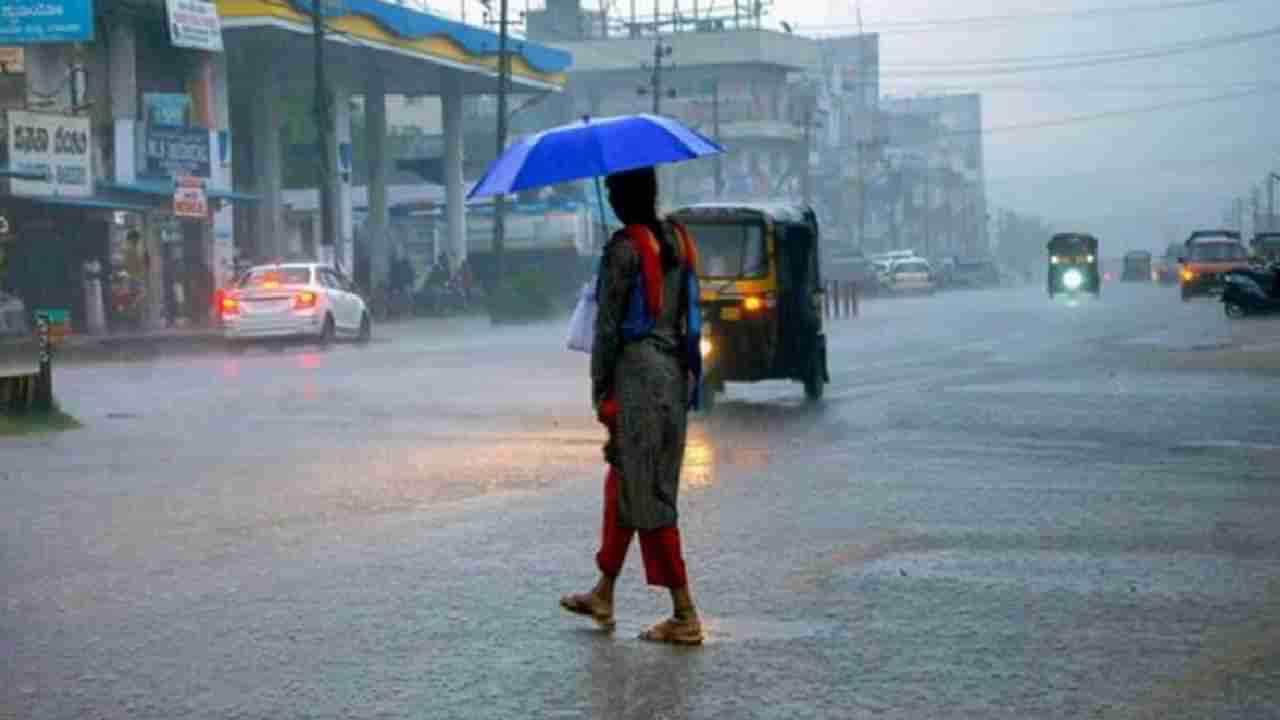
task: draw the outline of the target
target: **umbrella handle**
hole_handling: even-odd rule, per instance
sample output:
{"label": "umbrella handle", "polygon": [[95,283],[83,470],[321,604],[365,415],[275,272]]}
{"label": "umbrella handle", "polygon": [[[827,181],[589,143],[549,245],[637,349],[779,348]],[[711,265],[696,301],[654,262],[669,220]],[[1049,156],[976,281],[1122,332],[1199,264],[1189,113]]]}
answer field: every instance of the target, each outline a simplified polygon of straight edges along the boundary
{"label": "umbrella handle", "polygon": [[608,224],[606,210],[599,176],[595,176],[594,179],[595,188],[601,212],[601,227],[606,237],[608,236]]}

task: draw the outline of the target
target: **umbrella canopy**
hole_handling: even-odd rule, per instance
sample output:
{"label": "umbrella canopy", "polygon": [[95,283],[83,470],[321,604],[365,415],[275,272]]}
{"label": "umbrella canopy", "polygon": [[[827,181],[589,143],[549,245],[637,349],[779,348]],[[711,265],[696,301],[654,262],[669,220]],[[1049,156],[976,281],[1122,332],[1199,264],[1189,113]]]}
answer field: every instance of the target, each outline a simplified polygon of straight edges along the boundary
{"label": "umbrella canopy", "polygon": [[523,139],[507,148],[491,165],[469,194],[468,199],[504,194],[667,163],[679,162],[722,153],[724,149],[715,142],[671,118],[643,114],[607,118],[589,119],[550,129]]}

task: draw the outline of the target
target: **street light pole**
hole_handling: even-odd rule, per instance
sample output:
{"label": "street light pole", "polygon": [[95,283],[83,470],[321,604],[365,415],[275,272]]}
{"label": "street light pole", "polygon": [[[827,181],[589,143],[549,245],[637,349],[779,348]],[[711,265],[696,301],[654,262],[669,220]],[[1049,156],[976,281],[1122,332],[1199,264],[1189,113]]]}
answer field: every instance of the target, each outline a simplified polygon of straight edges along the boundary
{"label": "street light pole", "polygon": [[[314,48],[314,106],[321,162],[319,195],[321,219],[321,236],[320,241],[325,261],[331,261],[336,243],[336,225],[334,211],[336,204],[333,181],[336,176],[336,140],[334,136],[331,112],[331,102],[325,68],[324,44],[325,40],[325,23],[323,19],[321,0],[312,0],[312,19]],[[272,239],[272,243],[278,243],[280,239]]]}
{"label": "street light pole", "polygon": [[1280,181],[1280,173],[1270,172],[1268,178],[1268,213],[1267,228],[1270,232],[1275,230],[1275,183]]}
{"label": "street light pole", "polygon": [[[712,82],[712,99],[713,103],[712,112],[713,132],[716,143],[721,145],[720,116],[719,81],[717,77]],[[718,152],[714,158],[715,184],[715,193],[717,200],[722,198],[724,184],[722,154]]]}
{"label": "street light pole", "polygon": [[[508,22],[509,0],[501,0],[499,22],[499,69],[497,103],[496,157],[500,157],[504,151],[507,143],[508,125],[508,88],[510,72],[510,60],[508,52]],[[505,215],[505,196],[500,194],[495,197],[493,233],[494,281],[496,287],[501,291],[504,275]]]}

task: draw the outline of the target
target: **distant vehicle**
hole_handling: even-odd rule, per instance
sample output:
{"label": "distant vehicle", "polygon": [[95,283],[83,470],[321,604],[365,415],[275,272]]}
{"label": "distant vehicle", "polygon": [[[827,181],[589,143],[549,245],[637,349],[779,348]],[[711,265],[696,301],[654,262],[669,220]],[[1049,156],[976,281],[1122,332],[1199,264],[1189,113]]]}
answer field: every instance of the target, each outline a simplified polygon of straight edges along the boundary
{"label": "distant vehicle", "polygon": [[947,274],[947,284],[957,287],[971,288],[1000,286],[1001,276],[997,265],[992,259],[978,258],[961,258],[957,257],[950,263]]}
{"label": "distant vehicle", "polygon": [[1144,251],[1132,251],[1124,255],[1121,282],[1150,282],[1153,276],[1152,265],[1152,256],[1150,252]]}
{"label": "distant vehicle", "polygon": [[701,287],[702,349],[704,368],[703,409],[710,412],[727,383],[751,383],[767,380],[791,380],[803,383],[807,399],[820,400],[829,381],[827,346],[822,309],[825,301],[821,265],[821,239],[816,216],[808,206],[757,203],[696,205],[679,210],[671,216],[686,226],[698,243]]}
{"label": "distant vehicle", "polygon": [[1101,283],[1098,259],[1098,240],[1091,235],[1078,233],[1061,233],[1053,236],[1047,247],[1049,256],[1048,277],[1048,297],[1053,298],[1060,294],[1075,295],[1083,293],[1092,293],[1095,297],[1100,295]]}
{"label": "distant vehicle", "polygon": [[325,347],[341,336],[361,342],[370,341],[372,333],[372,319],[365,301],[346,278],[331,266],[317,263],[290,263],[257,266],[244,273],[234,287],[221,294],[218,311],[222,324],[224,338],[231,350],[238,350],[251,340],[302,338],[313,340]]}
{"label": "distant vehicle", "polygon": [[934,273],[929,263],[921,258],[908,257],[894,261],[890,267],[886,279],[886,287],[890,292],[903,294],[914,293],[932,294],[936,288],[936,281]]}
{"label": "distant vehicle", "polygon": [[1180,261],[1181,296],[1184,302],[1198,296],[1219,294],[1222,290],[1224,272],[1249,269],[1250,264],[1249,253],[1242,242],[1239,233],[1231,230],[1203,230],[1194,232],[1186,243],[1184,254]]}
{"label": "distant vehicle", "polygon": [[1164,255],[1157,258],[1153,261],[1152,277],[1155,283],[1164,286],[1178,285],[1180,275],[1179,260],[1185,251],[1185,245],[1181,243],[1172,243],[1168,247]]}
{"label": "distant vehicle", "polygon": [[1277,284],[1277,276],[1280,272],[1280,264],[1274,264],[1268,269],[1257,268],[1224,272],[1222,299],[1226,316],[1233,318],[1242,318],[1250,315],[1271,314],[1280,313],[1280,299],[1275,291],[1280,288]]}
{"label": "distant vehicle", "polygon": [[1280,262],[1280,232],[1264,232],[1256,234],[1251,242],[1251,251],[1255,260],[1266,264]]}

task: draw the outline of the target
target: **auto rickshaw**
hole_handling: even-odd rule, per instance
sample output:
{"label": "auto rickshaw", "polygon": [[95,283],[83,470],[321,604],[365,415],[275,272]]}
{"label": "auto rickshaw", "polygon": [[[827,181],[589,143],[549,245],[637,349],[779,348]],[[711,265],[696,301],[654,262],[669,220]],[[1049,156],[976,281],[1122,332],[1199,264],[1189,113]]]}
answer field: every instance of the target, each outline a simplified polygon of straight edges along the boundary
{"label": "auto rickshaw", "polygon": [[1252,240],[1251,245],[1252,254],[1255,260],[1262,264],[1268,264],[1280,262],[1280,232],[1262,232],[1256,234]]}
{"label": "auto rickshaw", "polygon": [[1152,256],[1150,252],[1138,250],[1126,253],[1123,260],[1122,282],[1151,282],[1153,277],[1152,264]]}
{"label": "auto rickshaw", "polygon": [[1099,297],[1101,286],[1098,259],[1098,240],[1091,235],[1078,233],[1060,233],[1053,236],[1048,245],[1049,264],[1048,271],[1048,294],[1051,299],[1059,294],[1076,295],[1087,292]]}
{"label": "auto rickshaw", "polygon": [[674,212],[671,218],[687,226],[698,246],[703,323],[704,409],[711,410],[717,393],[723,392],[727,383],[790,380],[804,383],[807,399],[820,400],[829,381],[823,320],[824,292],[820,263],[820,237],[815,211],[803,205],[753,204],[700,204]]}

